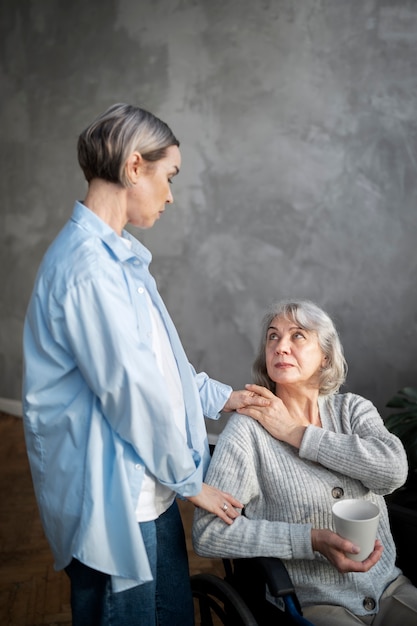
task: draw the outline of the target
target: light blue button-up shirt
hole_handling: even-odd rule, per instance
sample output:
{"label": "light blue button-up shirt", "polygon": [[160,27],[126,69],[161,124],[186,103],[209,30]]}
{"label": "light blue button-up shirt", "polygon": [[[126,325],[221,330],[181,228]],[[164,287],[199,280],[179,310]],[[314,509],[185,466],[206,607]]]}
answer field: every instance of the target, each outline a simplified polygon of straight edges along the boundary
{"label": "light blue button-up shirt", "polygon": [[[184,497],[199,494],[209,459],[207,438],[203,416],[216,419],[232,391],[231,387],[210,379],[205,373],[197,374],[188,361],[175,328],[149,272],[150,252],[126,231],[122,235],[132,241],[131,249],[125,246],[114,230],[78,201],[71,218],[48,250],[41,264],[27,312],[24,329],[24,368],[23,399],[25,435],[35,491],[45,532],[54,555],[56,569],[63,569],[74,557],[88,566],[111,575],[114,590],[122,590],[152,579],[146,552],[135,516],[135,511],[145,467],[162,483]],[[152,328],[145,290],[149,293],[165,325],[180,375],[186,414],[187,442],[173,422],[163,380],[152,349]]]}

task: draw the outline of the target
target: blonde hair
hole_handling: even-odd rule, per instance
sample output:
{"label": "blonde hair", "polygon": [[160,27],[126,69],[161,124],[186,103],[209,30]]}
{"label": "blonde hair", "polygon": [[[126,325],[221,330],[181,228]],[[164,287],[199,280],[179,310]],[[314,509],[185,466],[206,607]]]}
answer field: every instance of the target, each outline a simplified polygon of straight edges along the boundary
{"label": "blonde hair", "polygon": [[135,151],[139,152],[145,161],[154,162],[164,157],[169,146],[173,145],[180,146],[179,142],[174,135],[168,125],[149,112],[136,106],[121,103],[113,105],[97,118],[79,135],[77,148],[78,152],[78,161],[88,183],[95,178],[100,178],[110,182],[118,183],[125,187],[131,186],[126,174],[125,167],[127,158]]}

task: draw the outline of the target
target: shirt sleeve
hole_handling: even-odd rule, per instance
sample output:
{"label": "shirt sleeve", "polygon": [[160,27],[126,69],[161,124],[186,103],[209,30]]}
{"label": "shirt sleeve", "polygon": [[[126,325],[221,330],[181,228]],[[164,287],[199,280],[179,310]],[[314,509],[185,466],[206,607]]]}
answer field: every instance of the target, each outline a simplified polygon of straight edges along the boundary
{"label": "shirt sleeve", "polygon": [[149,342],[143,334],[148,331],[144,318],[142,325],[125,284],[123,275],[116,270],[108,276],[101,274],[94,280],[84,280],[72,286],[56,304],[52,324],[56,340],[74,356],[74,377],[78,369],[100,404],[102,412],[116,433],[132,446],[149,471],[162,483],[184,496],[195,495],[201,490],[202,474],[202,459],[189,448],[182,434],[170,418],[170,409],[165,390],[165,385]]}
{"label": "shirt sleeve", "polygon": [[232,393],[232,387],[209,377],[205,372],[196,373],[193,367],[191,366],[199,392],[204,415],[207,418],[216,420],[220,417],[221,411]]}

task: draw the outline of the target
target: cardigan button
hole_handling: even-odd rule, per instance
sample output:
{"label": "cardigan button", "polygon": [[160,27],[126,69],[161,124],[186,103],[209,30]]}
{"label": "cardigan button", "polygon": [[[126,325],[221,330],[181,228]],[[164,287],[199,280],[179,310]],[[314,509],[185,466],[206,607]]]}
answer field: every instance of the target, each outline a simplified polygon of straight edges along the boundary
{"label": "cardigan button", "polygon": [[332,497],[335,499],[339,499],[343,497],[344,493],[344,492],[343,488],[339,487],[334,487],[332,490]]}
{"label": "cardigan button", "polygon": [[366,611],[373,611],[375,608],[376,607],[376,603],[374,599],[370,597],[365,597],[363,601],[363,605]]}

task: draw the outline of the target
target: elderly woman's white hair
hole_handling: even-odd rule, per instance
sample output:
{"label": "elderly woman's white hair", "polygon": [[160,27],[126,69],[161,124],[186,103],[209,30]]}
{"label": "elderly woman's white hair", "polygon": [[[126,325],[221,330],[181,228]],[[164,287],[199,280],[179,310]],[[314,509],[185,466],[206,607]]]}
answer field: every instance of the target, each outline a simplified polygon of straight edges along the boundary
{"label": "elderly woman's white hair", "polygon": [[347,373],[347,364],[343,353],[343,349],[335,326],[329,315],[314,303],[307,300],[285,300],[272,305],[263,319],[261,339],[257,355],[252,368],[255,383],[266,387],[275,393],[275,382],[271,380],[267,372],[265,356],[265,349],[268,329],[275,318],[282,317],[297,324],[300,328],[317,333],[319,344],[324,354],[327,358],[326,365],[320,372],[319,385],[319,394],[324,395],[336,393],[345,381]]}

